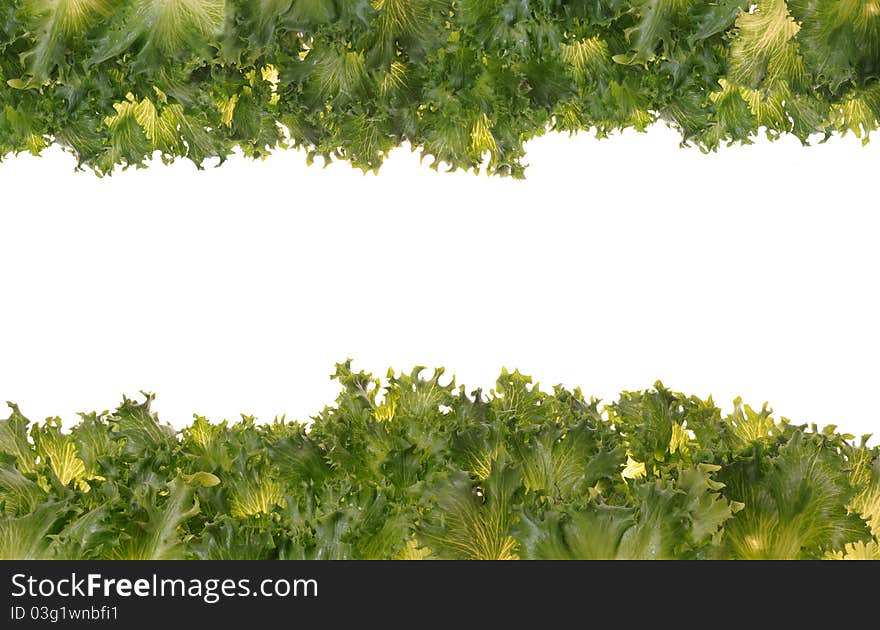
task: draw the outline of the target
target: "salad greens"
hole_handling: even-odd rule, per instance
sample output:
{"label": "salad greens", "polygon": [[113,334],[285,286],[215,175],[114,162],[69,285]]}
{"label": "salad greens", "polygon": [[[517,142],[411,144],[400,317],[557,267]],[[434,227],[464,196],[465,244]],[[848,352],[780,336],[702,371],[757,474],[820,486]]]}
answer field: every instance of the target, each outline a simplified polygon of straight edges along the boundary
{"label": "salad greens", "polygon": [[79,424],[66,433],[57,418],[31,424],[14,404],[9,418],[0,422],[0,558],[11,559],[234,559],[812,559],[880,559],[880,449],[829,426],[823,429],[774,419],[766,405],[760,411],[736,401],[732,413],[725,414],[711,401],[674,392],[657,383],[651,390],[623,393],[608,405],[557,385],[547,393],[521,373],[503,371],[492,392],[472,391],[443,380],[443,369],[390,373],[385,381],[338,364],[339,397],[308,425],[279,418],[265,425],[251,417],[215,424],[200,416],[180,432],[161,422],[150,409],[152,395],[140,401],[125,399],[114,412],[82,414]]}
{"label": "salad greens", "polygon": [[105,175],[116,167],[141,166],[157,154],[166,162],[183,156],[198,165],[227,158],[236,148],[251,157],[264,157],[277,147],[301,147],[313,158],[343,159],[364,170],[377,170],[391,149],[407,143],[437,168],[485,169],[492,174],[523,176],[524,141],[549,131],[594,130],[599,137],[627,127],[642,130],[658,119],[681,131],[683,142],[709,151],[728,143],[748,143],[761,132],[773,139],[790,134],[804,141],[849,133],[866,140],[880,118],[880,4],[877,0],[475,0],[5,0],[0,9],[0,156],[26,151],[37,154],[54,143],[74,153],[80,165]]}

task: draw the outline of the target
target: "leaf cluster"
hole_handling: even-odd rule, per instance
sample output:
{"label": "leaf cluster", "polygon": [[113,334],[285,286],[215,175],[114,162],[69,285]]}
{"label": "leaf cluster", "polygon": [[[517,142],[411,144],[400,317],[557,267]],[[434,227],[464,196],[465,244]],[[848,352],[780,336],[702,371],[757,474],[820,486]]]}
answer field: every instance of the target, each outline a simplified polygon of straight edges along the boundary
{"label": "leaf cluster", "polygon": [[682,141],[708,151],[729,143],[749,143],[761,132],[773,139],[790,133],[804,142],[850,132],[866,140],[880,118],[880,5],[874,0],[483,0],[7,0],[0,7],[0,156],[26,151],[36,154],[55,143],[75,154],[79,165],[105,175],[117,167],[142,166],[153,157],[222,163],[235,149],[258,159],[281,147],[303,147],[309,158],[342,159],[366,171],[377,170],[391,150],[406,143],[436,168],[471,169],[522,177],[524,142],[549,130],[568,132],[591,130],[601,137],[626,128],[642,130],[658,119],[681,131]]}
{"label": "leaf cluster", "polygon": [[160,422],[151,408],[152,396],[140,401],[126,399],[114,412],[82,414],[80,423],[65,433],[58,418],[31,424],[13,404],[10,418],[0,421],[0,558],[9,559],[659,559],[880,558],[880,450],[835,429],[793,424],[738,402],[726,416],[712,401],[673,392],[658,383],[650,390],[625,393],[608,405],[557,385],[548,393],[521,373],[503,371],[491,392],[468,391],[438,369],[389,374],[383,380],[338,364],[339,397],[306,425],[281,418],[264,425],[251,417],[215,424],[200,416],[179,432]]}

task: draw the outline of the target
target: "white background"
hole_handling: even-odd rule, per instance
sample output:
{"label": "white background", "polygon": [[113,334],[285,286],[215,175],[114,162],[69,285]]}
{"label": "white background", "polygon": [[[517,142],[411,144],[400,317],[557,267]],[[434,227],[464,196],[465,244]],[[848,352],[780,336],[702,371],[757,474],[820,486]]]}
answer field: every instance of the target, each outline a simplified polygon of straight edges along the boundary
{"label": "white background", "polygon": [[395,153],[378,176],[364,175],[345,164],[308,168],[302,154],[290,151],[256,163],[238,157],[220,168],[199,172],[187,162],[103,178],[73,171],[74,159],[56,150],[39,159],[21,155],[0,165],[0,400],[15,400],[32,420],[57,415],[72,424],[78,411],[113,408],[123,395],[154,390],[159,415],[179,428],[198,412],[216,420],[251,413],[267,420],[280,413],[303,421],[334,400],[338,388],[328,377],[336,362],[352,356],[355,366],[384,375],[388,367],[444,366],[470,387],[491,387],[503,365],[530,373],[545,387],[561,382],[607,400],[623,389],[643,389],[660,379],[670,388],[705,397],[711,394],[726,411],[737,394],[756,407],[768,400],[777,413],[799,422],[834,423],[853,433],[880,432],[880,297],[880,212],[876,200],[880,142],[864,148],[852,136],[805,149],[792,138],[703,155],[697,149],[679,149],[676,133],[657,125],[646,134],[627,133],[608,140],[550,135],[530,143],[527,181],[433,172],[405,149]]}

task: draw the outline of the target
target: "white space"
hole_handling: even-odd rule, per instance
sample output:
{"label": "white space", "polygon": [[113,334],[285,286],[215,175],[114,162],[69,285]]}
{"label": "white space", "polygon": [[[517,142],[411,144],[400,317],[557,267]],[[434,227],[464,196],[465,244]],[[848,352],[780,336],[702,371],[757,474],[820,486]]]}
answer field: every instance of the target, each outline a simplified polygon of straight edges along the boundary
{"label": "white space", "polygon": [[282,152],[261,163],[235,158],[221,168],[199,172],[187,162],[101,178],[73,171],[73,158],[56,150],[41,158],[19,156],[0,163],[0,400],[15,400],[32,420],[59,415],[72,424],[78,411],[113,408],[123,395],[153,390],[160,417],[180,427],[196,412],[217,420],[249,413],[268,420],[280,413],[303,421],[334,400],[338,388],[328,377],[336,362],[351,356],[355,366],[384,375],[388,367],[444,366],[466,385],[490,388],[502,366],[517,367],[547,386],[561,382],[607,400],[621,390],[648,388],[658,379],[676,390],[714,398],[726,410],[737,394],[756,407],[769,400],[776,413],[798,422],[833,423],[852,433],[880,433],[880,245],[880,205],[876,202],[880,141],[864,147],[852,136],[805,149],[793,138],[722,150],[712,156],[679,147],[677,134],[657,125],[646,134],[628,133],[606,140],[550,135],[530,142],[527,181],[433,172],[406,150],[396,152],[378,175],[364,175],[345,164],[307,167],[302,153]]}

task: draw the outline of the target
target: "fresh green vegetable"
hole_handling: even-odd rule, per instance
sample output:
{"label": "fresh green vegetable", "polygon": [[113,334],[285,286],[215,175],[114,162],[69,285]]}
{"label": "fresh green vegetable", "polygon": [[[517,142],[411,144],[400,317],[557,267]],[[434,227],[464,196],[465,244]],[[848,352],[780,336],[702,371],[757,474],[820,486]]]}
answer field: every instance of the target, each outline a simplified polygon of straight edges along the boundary
{"label": "fresh green vegetable", "polygon": [[404,143],[428,157],[433,168],[485,168],[489,173],[523,176],[523,142],[548,130],[571,132],[594,129],[598,137],[626,127],[642,130],[658,119],[680,130],[685,143],[710,151],[726,143],[748,143],[761,131],[771,138],[790,133],[803,141],[851,132],[866,140],[880,118],[880,3],[875,0],[481,0],[8,0],[0,4],[0,157],[21,150],[37,154],[53,143],[73,151],[80,165],[108,174],[117,166],[141,165],[158,153],[166,162],[184,156],[199,165],[216,157],[223,161],[237,147],[248,156],[264,157],[277,147],[304,147],[311,158],[344,159],[365,170],[377,170],[390,150]]}
{"label": "fresh green vegetable", "polygon": [[735,401],[734,412],[726,416],[711,402],[673,392],[658,384],[648,391],[623,393],[618,401],[606,406],[558,386],[546,394],[519,372],[504,371],[489,395],[442,382],[443,369],[389,375],[386,382],[339,364],[335,376],[343,388],[334,406],[325,408],[309,426],[277,418],[273,424],[258,424],[249,416],[234,424],[213,424],[200,417],[179,433],[160,423],[146,401],[125,400],[114,413],[85,414],[71,432],[63,432],[57,419],[31,425],[14,405],[9,419],[0,421],[0,558],[242,558],[246,559],[401,558],[497,559],[690,558],[880,558],[880,449],[830,427],[797,426]]}

